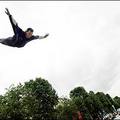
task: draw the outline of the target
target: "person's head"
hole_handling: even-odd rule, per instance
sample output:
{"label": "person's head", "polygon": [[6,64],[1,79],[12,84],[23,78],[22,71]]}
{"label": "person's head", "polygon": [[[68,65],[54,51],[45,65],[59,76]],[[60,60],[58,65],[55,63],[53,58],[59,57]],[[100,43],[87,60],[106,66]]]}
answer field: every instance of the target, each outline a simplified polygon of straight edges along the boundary
{"label": "person's head", "polygon": [[31,38],[33,34],[34,30],[31,28],[27,28],[27,30],[25,32],[26,38]]}

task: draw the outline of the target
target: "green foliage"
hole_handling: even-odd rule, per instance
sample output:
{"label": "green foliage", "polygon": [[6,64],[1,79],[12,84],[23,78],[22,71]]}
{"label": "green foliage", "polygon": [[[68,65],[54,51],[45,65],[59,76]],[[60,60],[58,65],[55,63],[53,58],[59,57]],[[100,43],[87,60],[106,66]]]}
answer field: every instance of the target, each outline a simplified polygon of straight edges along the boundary
{"label": "green foliage", "polygon": [[36,120],[40,119],[41,120],[48,120],[49,117],[49,120],[53,120],[55,116],[54,117],[55,110],[54,108],[58,101],[58,97],[55,90],[52,87],[46,80],[39,78],[35,79],[37,80],[30,80],[29,82],[25,82],[25,84],[23,85],[19,84],[17,87],[12,86],[9,88],[4,96],[0,96],[0,120]]}
{"label": "green foliage", "polygon": [[90,120],[100,118],[100,117],[102,118],[105,112],[106,113],[110,113],[114,111],[113,107],[111,106],[114,105],[115,107],[119,104],[120,106],[120,103],[117,101],[120,101],[120,99],[119,98],[115,98],[115,100],[112,99],[109,94],[106,94],[106,96],[103,92],[99,92],[95,94],[93,93],[95,92],[91,91],[88,94],[86,91],[83,87],[76,87],[78,88],[74,88],[70,93],[70,97],[73,102],[74,100],[74,102],[77,107],[78,111],[82,112],[83,114],[84,119]]}
{"label": "green foliage", "polygon": [[120,97],[116,96],[117,97],[113,97],[115,98],[113,99],[115,103],[116,108],[120,108]]}
{"label": "green foliage", "polygon": [[50,119],[54,119],[51,116],[51,115],[54,111],[54,106],[57,104],[58,100],[58,95],[57,97],[56,92],[48,82],[48,81],[45,80],[40,78],[37,78],[36,81],[31,80],[28,82],[26,82],[23,88],[24,90],[24,94],[23,101],[24,107],[26,110],[27,114],[30,114],[33,119],[35,120],[39,119],[44,120],[48,118]]}
{"label": "green foliage", "polygon": [[4,95],[0,95],[0,120],[73,120],[73,117],[77,119],[78,115],[77,114],[78,111],[82,113],[83,120],[87,120],[102,119],[104,114],[107,113],[113,112],[114,110],[113,105],[116,109],[120,107],[120,97],[117,96],[113,98],[108,94],[104,94],[103,92],[97,92],[96,94],[92,91],[88,92],[82,87],[77,87],[70,91],[70,98],[58,98],[56,92],[48,81],[41,78],[36,78],[35,80],[31,80],[23,84],[20,84],[16,86],[12,85],[7,91]]}
{"label": "green foliage", "polygon": [[64,120],[69,119],[67,120],[72,120],[72,114],[77,112],[77,107],[74,102],[75,101],[73,101],[70,99],[65,98],[61,98],[60,100],[59,98],[59,103],[56,107],[57,113],[57,120]]}
{"label": "green foliage", "polygon": [[103,107],[104,111],[108,113],[113,112],[112,104],[110,100],[109,100],[107,96],[109,95],[106,96],[103,92],[100,92],[96,93],[96,94],[103,105]]}
{"label": "green foliage", "polygon": [[88,96],[88,94],[84,88],[82,87],[77,87],[73,89],[70,93],[70,98],[73,98],[78,97],[82,99],[83,99]]}

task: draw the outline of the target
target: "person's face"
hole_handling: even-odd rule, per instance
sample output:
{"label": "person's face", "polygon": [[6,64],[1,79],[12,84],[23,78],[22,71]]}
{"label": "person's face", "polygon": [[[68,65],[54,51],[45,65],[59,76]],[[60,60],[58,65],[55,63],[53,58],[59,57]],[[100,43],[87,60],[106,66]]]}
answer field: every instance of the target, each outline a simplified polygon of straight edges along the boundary
{"label": "person's face", "polygon": [[26,34],[26,38],[31,38],[33,34],[33,32],[29,31],[27,31]]}

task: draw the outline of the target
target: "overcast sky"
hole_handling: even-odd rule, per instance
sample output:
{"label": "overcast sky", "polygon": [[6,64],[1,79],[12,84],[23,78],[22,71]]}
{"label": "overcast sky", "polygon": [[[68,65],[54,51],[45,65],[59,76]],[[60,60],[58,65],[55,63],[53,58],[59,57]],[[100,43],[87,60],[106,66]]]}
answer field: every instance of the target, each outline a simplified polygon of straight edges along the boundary
{"label": "overcast sky", "polygon": [[12,28],[7,15],[4,12],[5,8],[8,7],[11,13],[18,23],[18,24],[24,31],[28,27],[33,27],[35,35],[43,35],[46,33],[50,33],[50,36],[48,38],[41,40],[36,40],[29,43],[23,48],[14,48],[10,47],[0,44],[0,94],[4,93],[6,88],[13,84],[17,85],[19,82],[23,83],[31,79],[35,79],[37,77],[41,77],[49,81],[57,92],[59,96],[64,96],[69,94],[70,90],[78,86],[83,86],[87,91],[92,90],[96,92],[100,91],[108,93],[112,96],[120,95],[120,2],[106,1],[99,1],[94,2],[90,1],[65,1],[34,1],[7,2],[9,1],[3,2],[3,0],[0,4],[0,38],[5,38],[13,35]]}

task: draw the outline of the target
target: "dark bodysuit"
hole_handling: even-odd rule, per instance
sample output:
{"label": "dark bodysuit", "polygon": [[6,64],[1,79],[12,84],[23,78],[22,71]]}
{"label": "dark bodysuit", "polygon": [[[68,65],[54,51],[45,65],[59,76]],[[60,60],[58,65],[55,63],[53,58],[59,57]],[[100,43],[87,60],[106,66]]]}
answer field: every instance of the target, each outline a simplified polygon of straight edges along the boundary
{"label": "dark bodysuit", "polygon": [[7,45],[13,47],[19,47],[17,48],[23,47],[29,42],[33,40],[37,39],[40,37],[38,35],[36,36],[33,35],[31,38],[26,38],[25,33],[18,25],[14,19],[13,18],[11,14],[9,17],[14,33],[14,36],[13,37],[9,37],[4,39],[0,39],[0,43],[5,44],[3,45]]}

